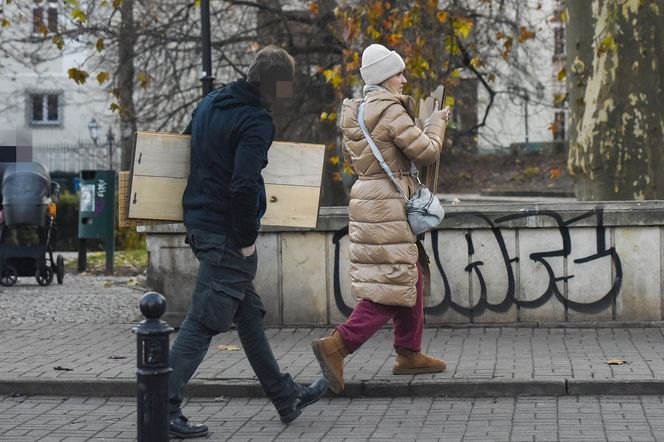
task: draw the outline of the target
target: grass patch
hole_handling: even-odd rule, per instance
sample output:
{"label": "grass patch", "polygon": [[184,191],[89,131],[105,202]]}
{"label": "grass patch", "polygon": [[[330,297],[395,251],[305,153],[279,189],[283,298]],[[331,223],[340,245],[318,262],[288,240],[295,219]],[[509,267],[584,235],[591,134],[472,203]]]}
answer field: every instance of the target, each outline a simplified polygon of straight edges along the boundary
{"label": "grass patch", "polygon": [[[114,256],[114,274],[124,276],[133,276],[142,274],[146,271],[147,265],[147,249],[136,249],[138,250],[119,251],[115,251]],[[103,274],[105,270],[106,260],[106,256],[105,252],[87,252],[87,272],[95,274]],[[77,259],[67,259],[65,263],[66,270],[70,272],[77,272]]]}

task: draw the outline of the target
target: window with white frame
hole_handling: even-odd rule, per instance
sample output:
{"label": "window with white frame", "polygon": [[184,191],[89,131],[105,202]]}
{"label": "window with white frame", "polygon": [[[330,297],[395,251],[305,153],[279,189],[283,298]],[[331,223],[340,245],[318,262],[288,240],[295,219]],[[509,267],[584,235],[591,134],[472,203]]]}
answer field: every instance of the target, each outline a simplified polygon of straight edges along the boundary
{"label": "window with white frame", "polygon": [[58,91],[38,92],[40,91],[29,91],[27,98],[27,110],[29,126],[60,126],[62,123],[62,92]]}

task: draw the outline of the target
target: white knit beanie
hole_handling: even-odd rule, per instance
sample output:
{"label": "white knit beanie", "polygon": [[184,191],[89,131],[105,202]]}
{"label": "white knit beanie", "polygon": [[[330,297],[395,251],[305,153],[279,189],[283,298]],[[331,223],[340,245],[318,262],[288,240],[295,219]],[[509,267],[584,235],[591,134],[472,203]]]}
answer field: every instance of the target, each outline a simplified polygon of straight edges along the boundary
{"label": "white knit beanie", "polygon": [[362,58],[362,66],[360,70],[362,78],[367,85],[376,85],[403,71],[406,66],[401,56],[394,51],[391,51],[385,47],[379,44],[372,44],[363,51]]}

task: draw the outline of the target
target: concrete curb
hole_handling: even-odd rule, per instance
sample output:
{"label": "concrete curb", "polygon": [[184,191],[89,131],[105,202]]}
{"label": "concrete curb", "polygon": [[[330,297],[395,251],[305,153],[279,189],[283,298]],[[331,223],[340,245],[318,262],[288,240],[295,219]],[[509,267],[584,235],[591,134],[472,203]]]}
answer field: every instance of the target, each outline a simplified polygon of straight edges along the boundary
{"label": "concrete curb", "polygon": [[[586,380],[554,379],[536,380],[454,379],[434,381],[401,381],[385,379],[347,383],[344,392],[338,395],[329,392],[328,397],[431,397],[435,396],[456,397],[510,397],[523,395],[534,396],[596,395],[627,395],[664,394],[664,380]],[[0,394],[106,397],[129,397],[136,395],[136,382],[128,380],[85,380],[0,380]],[[199,380],[193,382],[186,387],[185,395],[191,397],[265,397],[258,382],[246,380]],[[299,380],[305,384],[313,380]]]}

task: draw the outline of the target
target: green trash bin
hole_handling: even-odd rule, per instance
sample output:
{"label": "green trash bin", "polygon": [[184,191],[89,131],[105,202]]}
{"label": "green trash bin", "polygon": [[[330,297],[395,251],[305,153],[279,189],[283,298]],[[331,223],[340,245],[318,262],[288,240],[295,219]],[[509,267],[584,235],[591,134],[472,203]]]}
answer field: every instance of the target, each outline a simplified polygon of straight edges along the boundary
{"label": "green trash bin", "polygon": [[95,239],[103,241],[106,254],[106,273],[113,273],[114,241],[115,206],[116,180],[116,172],[111,170],[84,170],[80,174],[79,223],[78,227],[79,249],[78,271],[85,271],[87,266],[86,259],[87,246],[86,239]]}

